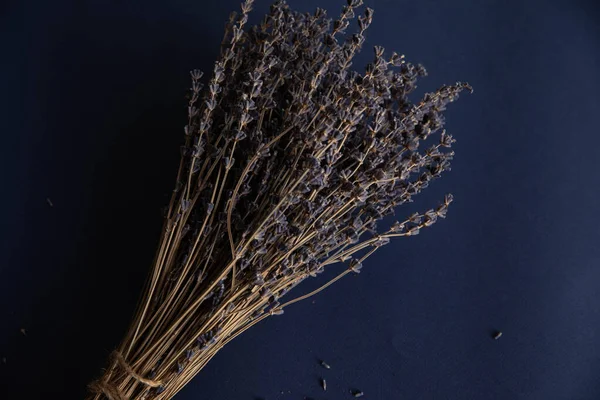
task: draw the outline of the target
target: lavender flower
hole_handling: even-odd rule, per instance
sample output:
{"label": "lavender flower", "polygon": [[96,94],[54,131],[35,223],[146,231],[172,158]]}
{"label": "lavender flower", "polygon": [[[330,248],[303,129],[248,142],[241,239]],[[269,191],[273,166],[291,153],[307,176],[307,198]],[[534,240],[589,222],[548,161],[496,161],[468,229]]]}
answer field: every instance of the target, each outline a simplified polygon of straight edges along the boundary
{"label": "lavender flower", "polygon": [[[404,56],[375,45],[372,59],[363,74],[351,70],[352,60],[365,44],[365,33],[373,21],[374,10],[367,8],[361,12],[362,0],[348,0],[338,19],[331,20],[321,8],[309,15],[294,11],[282,0],[276,1],[260,25],[245,28],[254,1],[246,0],[227,22],[219,56],[205,86],[201,83],[202,71],[192,70],[180,165],[156,259],[139,310],[121,349],[140,374],[153,371],[152,380],[142,381],[129,373],[107,373],[103,385],[95,385],[95,400],[99,400],[102,387],[124,388],[130,399],[166,399],[172,397],[227,342],[261,319],[283,314],[285,306],[311,296],[350,272],[359,273],[367,257],[395,237],[413,236],[445,217],[452,198],[449,194],[439,206],[383,228],[384,217],[408,202],[451,168],[453,137],[444,130],[444,110],[464,90],[473,90],[466,82],[443,86],[414,103],[407,97],[415,90],[418,78],[428,74],[424,67],[407,62]],[[330,265],[349,261],[347,269],[317,290],[280,305],[279,301],[307,277],[316,277]],[[358,31],[346,32],[357,24]],[[430,141],[439,132],[438,140]]]}

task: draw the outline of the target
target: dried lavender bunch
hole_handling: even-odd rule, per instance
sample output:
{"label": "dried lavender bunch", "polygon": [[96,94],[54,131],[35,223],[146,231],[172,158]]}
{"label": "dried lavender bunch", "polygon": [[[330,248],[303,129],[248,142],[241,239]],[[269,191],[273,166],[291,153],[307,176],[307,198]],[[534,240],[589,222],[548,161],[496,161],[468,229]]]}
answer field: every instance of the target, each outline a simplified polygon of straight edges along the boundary
{"label": "dried lavender bunch", "polygon": [[[240,15],[233,13],[227,23],[219,57],[204,91],[201,71],[192,70],[185,138],[175,188],[167,210],[159,247],[135,319],[102,378],[90,385],[93,399],[167,399],[173,397],[225,344],[250,327],[269,316],[282,314],[286,306],[315,294],[349,273],[359,273],[364,260],[393,237],[414,235],[444,217],[453,196],[447,195],[440,206],[422,213],[416,213],[384,230],[376,224],[451,168],[453,137],[443,130],[445,105],[457,99],[461,91],[472,87],[460,82],[425,95],[418,104],[412,104],[407,97],[416,87],[417,77],[427,75],[423,66],[411,64],[395,52],[386,58],[382,47],[374,46],[374,58],[363,74],[350,70],[353,58],[365,41],[364,33],[372,22],[373,10],[368,8],[356,16],[363,0],[349,0],[338,19],[330,20],[323,9],[304,14],[291,10],[283,0],[275,2],[261,24],[245,29],[253,0],[243,2]],[[347,266],[338,276],[311,293],[282,303],[282,297],[306,278],[318,276],[328,266],[342,262]],[[420,144],[439,131],[439,139],[423,151]],[[346,29],[356,20],[359,29],[348,35]]]}

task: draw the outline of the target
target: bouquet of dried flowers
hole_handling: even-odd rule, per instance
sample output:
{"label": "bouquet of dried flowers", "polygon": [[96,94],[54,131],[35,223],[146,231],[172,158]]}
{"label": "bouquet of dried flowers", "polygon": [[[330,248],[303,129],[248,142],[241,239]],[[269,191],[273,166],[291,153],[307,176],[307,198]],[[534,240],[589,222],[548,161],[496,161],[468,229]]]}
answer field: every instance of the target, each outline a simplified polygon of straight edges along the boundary
{"label": "bouquet of dried flowers", "polygon": [[[362,75],[350,69],[353,58],[365,41],[364,33],[372,22],[373,10],[367,8],[358,15],[362,0],[349,0],[338,19],[330,20],[323,9],[304,14],[291,10],[283,0],[275,2],[261,24],[245,30],[253,0],[243,2],[240,14],[232,13],[207,89],[203,90],[201,71],[192,70],[187,122],[176,184],[166,214],[158,250],[137,311],[129,330],[100,379],[90,384],[90,399],[169,399],[185,386],[224,345],[255,324],[271,316],[283,314],[285,307],[315,294],[349,273],[359,273],[364,260],[393,237],[412,236],[444,217],[453,197],[449,194],[438,207],[394,223],[389,229],[379,229],[377,223],[400,205],[407,202],[451,166],[453,137],[443,130],[443,110],[469,85],[459,82],[425,95],[418,104],[412,104],[406,96],[414,90],[417,77],[427,75],[423,66],[411,64],[395,52],[385,58],[383,48],[375,45],[374,58]],[[283,302],[285,295],[305,279],[319,275],[326,267],[345,263],[343,271],[314,292]],[[418,145],[440,130],[439,140],[423,151]],[[345,34],[352,20],[359,24],[356,33]]]}

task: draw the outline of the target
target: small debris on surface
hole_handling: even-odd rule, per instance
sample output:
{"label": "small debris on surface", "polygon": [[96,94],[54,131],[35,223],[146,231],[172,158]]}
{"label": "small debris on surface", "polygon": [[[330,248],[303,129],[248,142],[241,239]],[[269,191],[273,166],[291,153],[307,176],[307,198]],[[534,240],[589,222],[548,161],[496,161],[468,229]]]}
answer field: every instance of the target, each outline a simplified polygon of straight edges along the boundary
{"label": "small debris on surface", "polygon": [[359,390],[356,390],[352,391],[353,396],[357,398],[361,397],[365,394],[361,391]]}
{"label": "small debris on surface", "polygon": [[331,369],[331,366],[325,362],[326,361],[321,360],[320,365],[327,369]]}
{"label": "small debris on surface", "polygon": [[53,207],[53,204],[51,200],[49,199],[51,198],[46,198],[46,200],[47,202],[50,207]]}
{"label": "small debris on surface", "polygon": [[324,391],[328,390],[327,389],[327,387],[326,380],[322,378],[321,378],[321,385]]}
{"label": "small debris on surface", "polygon": [[5,364],[7,363],[7,358],[5,357],[2,358],[2,363]]}
{"label": "small debris on surface", "polygon": [[497,340],[501,337],[503,333],[500,331],[496,331],[493,336],[493,339]]}
{"label": "small debris on surface", "polygon": [[27,333],[25,328],[21,328],[20,331],[24,336],[27,336]]}

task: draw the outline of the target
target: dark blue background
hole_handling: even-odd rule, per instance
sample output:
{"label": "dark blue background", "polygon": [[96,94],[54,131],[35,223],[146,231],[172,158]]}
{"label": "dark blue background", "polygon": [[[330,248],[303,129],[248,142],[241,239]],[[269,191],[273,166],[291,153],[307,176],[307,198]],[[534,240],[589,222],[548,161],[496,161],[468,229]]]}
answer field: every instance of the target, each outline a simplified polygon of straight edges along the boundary
{"label": "dark blue background", "polygon": [[[596,1],[470,0],[370,0],[376,14],[365,49],[354,65],[363,66],[372,56],[371,45],[380,44],[426,66],[430,75],[421,82],[413,100],[444,83],[467,80],[476,90],[448,107],[446,128],[458,138],[453,170],[397,214],[404,216],[436,205],[447,191],[456,195],[447,219],[416,237],[397,241],[372,256],[361,275],[349,277],[310,300],[290,307],[284,316],[265,321],[226,347],[177,398],[190,399],[350,399],[349,388],[362,388],[367,399],[600,399],[600,262],[598,200],[600,194],[599,137],[600,7]],[[192,67],[210,72],[229,12],[239,7],[238,0],[202,1],[20,1],[0,6],[2,140],[0,150],[2,180],[0,262],[0,356],[8,360],[0,366],[0,399],[80,399],[125,331],[154,253],[161,226],[161,211],[173,186],[185,121],[185,92]],[[318,4],[336,16],[345,0],[289,1],[298,10],[313,11]],[[271,1],[258,0],[250,22],[257,22],[266,11]],[[495,328],[505,332],[497,342],[489,337]],[[325,371],[316,361],[322,356],[333,368]],[[328,392],[322,392],[317,379],[327,378]]]}

